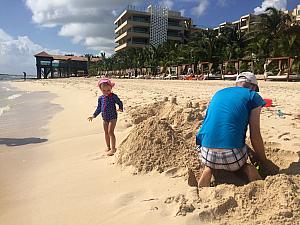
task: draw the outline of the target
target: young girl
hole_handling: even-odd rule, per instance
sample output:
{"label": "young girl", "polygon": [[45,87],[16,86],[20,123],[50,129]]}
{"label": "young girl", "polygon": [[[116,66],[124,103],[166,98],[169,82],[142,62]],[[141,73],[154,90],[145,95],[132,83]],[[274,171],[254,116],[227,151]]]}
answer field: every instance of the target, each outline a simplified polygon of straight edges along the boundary
{"label": "young girl", "polygon": [[[123,104],[122,102],[116,94],[112,93],[112,88],[113,88],[115,84],[110,81],[110,80],[106,78],[102,78],[98,83],[98,87],[99,87],[103,94],[103,95],[98,98],[98,105],[95,112],[94,112],[93,116],[88,117],[88,120],[91,121],[95,118],[101,113],[102,113],[103,121],[103,125],[105,133],[105,139],[107,147],[106,152],[107,150],[107,155],[112,156],[116,151],[116,140],[114,132],[117,120],[117,110],[118,111],[122,112],[123,110]],[[115,104],[118,104],[119,108],[120,109],[116,110],[116,108]]]}

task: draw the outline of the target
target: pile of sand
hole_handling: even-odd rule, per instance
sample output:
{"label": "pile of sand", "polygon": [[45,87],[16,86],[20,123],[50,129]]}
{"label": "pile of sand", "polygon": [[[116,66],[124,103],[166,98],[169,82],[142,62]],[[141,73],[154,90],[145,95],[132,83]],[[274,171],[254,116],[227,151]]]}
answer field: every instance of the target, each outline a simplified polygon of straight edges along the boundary
{"label": "pile of sand", "polygon": [[157,170],[161,172],[171,168],[191,168],[197,171],[201,170],[200,164],[195,147],[195,134],[200,125],[203,118],[202,114],[205,109],[205,105],[200,107],[196,104],[188,103],[186,107],[181,107],[172,99],[173,103],[166,100],[161,102],[157,102],[143,107],[134,108],[130,110],[132,121],[136,126],[132,130],[127,138],[123,141],[119,147],[119,152],[117,156],[117,162],[124,165],[131,165],[137,168],[138,172],[149,172],[153,170]]}
{"label": "pile of sand", "polygon": [[225,222],[225,224],[231,224],[232,218],[234,218],[235,223],[252,224],[297,224],[300,220],[300,176],[290,176],[282,174],[268,177],[263,181],[257,181],[241,187],[237,187],[232,185],[220,185],[212,189],[201,189],[199,192],[199,199],[194,201],[193,205],[195,208],[194,215],[198,217],[202,221],[212,221]]}
{"label": "pile of sand", "polygon": [[[275,143],[265,141],[267,157],[273,161],[280,169],[280,174],[268,177],[264,180],[255,182],[245,185],[248,181],[239,175],[231,173],[214,176],[216,188],[204,188],[199,190],[195,189],[196,194],[191,197],[187,197],[183,195],[172,196],[165,200],[165,204],[177,204],[179,208],[176,216],[189,214],[191,221],[203,221],[221,224],[231,224],[233,218],[236,223],[251,224],[295,224],[295,221],[300,221],[300,177],[299,154],[282,149]],[[187,168],[195,173],[198,179],[203,167],[195,150],[195,135],[202,122],[207,103],[193,104],[189,102],[184,106],[178,105],[173,99],[171,102],[167,101],[157,102],[149,105],[132,108],[130,112],[134,126],[129,135],[120,145],[117,160],[118,164],[134,166],[140,172],[149,172],[153,170],[174,174],[181,168]],[[230,183],[241,186],[228,185]],[[224,182],[228,184],[219,184]]]}

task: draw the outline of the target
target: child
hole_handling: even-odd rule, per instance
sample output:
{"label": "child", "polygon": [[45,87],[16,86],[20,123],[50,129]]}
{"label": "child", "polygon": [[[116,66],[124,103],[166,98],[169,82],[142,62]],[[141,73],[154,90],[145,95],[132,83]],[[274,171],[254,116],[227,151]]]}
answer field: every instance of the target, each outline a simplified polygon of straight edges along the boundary
{"label": "child", "polygon": [[[103,78],[98,82],[98,86],[102,92],[104,94],[98,98],[98,105],[95,112],[94,112],[93,116],[88,117],[88,120],[91,121],[95,118],[101,113],[102,113],[103,121],[103,125],[105,133],[105,139],[107,147],[107,155],[110,156],[114,155],[116,151],[116,140],[115,136],[114,131],[117,121],[117,110],[118,111],[122,112],[123,110],[123,104],[116,94],[112,93],[112,88],[113,88],[115,84],[111,82],[108,78]],[[120,109],[116,110],[116,108],[115,104],[118,104],[119,108]]]}

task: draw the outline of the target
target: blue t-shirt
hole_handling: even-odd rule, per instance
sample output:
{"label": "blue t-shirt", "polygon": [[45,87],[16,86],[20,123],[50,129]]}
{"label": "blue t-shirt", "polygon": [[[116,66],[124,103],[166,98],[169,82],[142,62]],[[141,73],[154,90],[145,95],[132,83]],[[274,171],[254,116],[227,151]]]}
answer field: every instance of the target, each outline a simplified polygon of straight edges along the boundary
{"label": "blue t-shirt", "polygon": [[245,144],[245,138],[251,110],[260,106],[264,106],[266,103],[258,93],[247,88],[239,87],[229,87],[219,91],[213,96],[206,113],[202,126],[196,136],[196,144],[209,148],[224,148],[228,149],[237,148],[242,148]]}

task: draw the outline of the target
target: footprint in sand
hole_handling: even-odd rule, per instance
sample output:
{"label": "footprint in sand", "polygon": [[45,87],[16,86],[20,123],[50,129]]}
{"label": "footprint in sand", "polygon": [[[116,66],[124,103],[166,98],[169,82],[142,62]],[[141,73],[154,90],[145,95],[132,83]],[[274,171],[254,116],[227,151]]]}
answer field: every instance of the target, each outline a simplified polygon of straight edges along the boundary
{"label": "footprint in sand", "polygon": [[281,143],[275,142],[265,142],[265,146],[267,147],[274,148],[279,148],[283,145]]}
{"label": "footprint in sand", "polygon": [[282,139],[281,138],[290,134],[290,132],[285,132],[283,133],[279,135],[278,134],[278,139]]}
{"label": "footprint in sand", "polygon": [[102,159],[104,159],[108,156],[104,153],[98,152],[90,154],[87,155],[87,157],[92,161]]}
{"label": "footprint in sand", "polygon": [[123,193],[118,196],[113,200],[113,204],[118,208],[120,208],[130,204],[131,203],[137,198],[137,193]]}
{"label": "footprint in sand", "polygon": [[104,154],[98,157],[94,157],[96,158],[91,159],[92,161],[96,160],[103,159],[107,158],[107,155]]}

